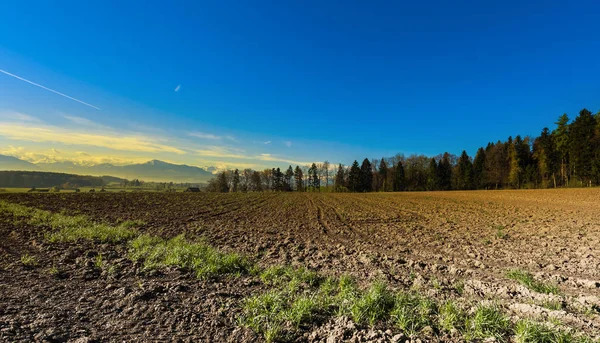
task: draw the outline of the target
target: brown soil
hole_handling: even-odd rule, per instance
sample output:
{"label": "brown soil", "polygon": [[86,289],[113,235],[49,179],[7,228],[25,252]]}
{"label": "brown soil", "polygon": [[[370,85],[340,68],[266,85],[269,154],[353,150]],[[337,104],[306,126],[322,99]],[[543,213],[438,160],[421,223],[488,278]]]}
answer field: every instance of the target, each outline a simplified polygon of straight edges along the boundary
{"label": "brown soil", "polygon": [[[291,193],[236,194],[152,193],[58,194],[2,194],[0,199],[52,211],[87,215],[99,221],[115,223],[125,220],[143,220],[142,231],[167,237],[183,234],[205,237],[209,243],[221,249],[243,252],[263,265],[282,264],[301,265],[328,274],[350,273],[363,282],[384,278],[395,288],[419,287],[432,297],[442,298],[463,296],[475,299],[496,299],[506,305],[514,316],[556,317],[569,325],[593,335],[600,331],[600,189],[570,189],[564,190],[444,192],[430,193],[315,194]],[[200,281],[176,271],[147,275],[125,258],[126,246],[81,244],[44,244],[41,229],[18,223],[4,214],[0,219],[0,286],[3,296],[0,300],[0,338],[12,341],[94,339],[101,341],[179,340],[224,341],[252,341],[260,338],[237,325],[240,299],[259,290],[262,286],[252,277],[224,278],[214,281]],[[552,311],[538,305],[545,301],[556,300],[557,296],[536,293],[506,278],[506,271],[513,268],[529,271],[538,278],[558,284],[567,304],[566,310]],[[119,273],[109,275],[93,267],[94,256],[99,252],[119,269]],[[37,256],[41,266],[31,269],[24,269],[19,258],[26,253]],[[328,326],[320,322],[298,340],[311,340],[311,333]],[[59,277],[49,275],[48,270],[54,263],[64,274]],[[458,283],[464,283],[464,294],[460,295],[455,289]]]}

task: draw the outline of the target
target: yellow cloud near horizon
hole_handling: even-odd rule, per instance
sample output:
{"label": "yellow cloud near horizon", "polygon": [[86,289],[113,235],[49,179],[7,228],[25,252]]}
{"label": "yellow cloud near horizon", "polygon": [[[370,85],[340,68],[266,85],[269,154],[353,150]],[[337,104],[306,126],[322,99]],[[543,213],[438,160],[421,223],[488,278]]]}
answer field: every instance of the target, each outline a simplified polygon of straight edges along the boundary
{"label": "yellow cloud near horizon", "polygon": [[127,133],[123,134],[109,133],[96,133],[78,132],[74,130],[65,129],[52,126],[39,126],[35,127],[18,123],[0,123],[0,135],[12,140],[28,141],[35,142],[52,142],[70,145],[78,145],[100,147],[114,150],[144,152],[157,153],[161,152],[174,153],[180,155],[186,154],[186,152],[178,148],[169,145],[158,143],[156,138],[133,134],[127,137]]}

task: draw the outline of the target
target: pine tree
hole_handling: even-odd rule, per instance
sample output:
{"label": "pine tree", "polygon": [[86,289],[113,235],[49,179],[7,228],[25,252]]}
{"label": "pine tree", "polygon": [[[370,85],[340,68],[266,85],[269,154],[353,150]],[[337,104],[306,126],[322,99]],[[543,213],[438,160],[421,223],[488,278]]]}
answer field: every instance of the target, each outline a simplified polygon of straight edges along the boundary
{"label": "pine tree", "polygon": [[582,109],[579,113],[579,115],[570,126],[570,146],[569,157],[570,155],[574,171],[581,183],[587,185],[591,185],[592,171],[593,162],[595,154],[593,150],[592,143],[594,137],[596,126],[596,121],[591,112],[586,109]]}
{"label": "pine tree", "polygon": [[475,189],[479,189],[483,187],[485,177],[484,172],[485,174],[486,151],[482,148],[479,148],[475,156],[473,164],[473,185]]}
{"label": "pine tree", "polygon": [[320,181],[318,173],[318,169],[315,163],[314,162],[309,170],[310,184],[310,185],[313,189],[313,191],[318,190],[320,191]]}
{"label": "pine tree", "polygon": [[349,172],[348,183],[348,187],[351,192],[356,192],[360,191],[360,179],[361,175],[360,168],[357,161],[355,160],[352,165]]}
{"label": "pine tree", "polygon": [[219,173],[217,179],[217,183],[218,191],[224,193],[225,193],[229,192],[229,188],[227,180],[227,176],[225,171]]}
{"label": "pine tree", "polygon": [[473,166],[470,158],[464,149],[458,161],[457,169],[458,175],[458,189],[464,190],[473,189]]}
{"label": "pine tree", "polygon": [[291,191],[292,189],[292,180],[294,177],[294,171],[291,165],[290,164],[287,170],[286,169],[285,177],[285,181],[284,190],[287,191]]}
{"label": "pine tree", "polygon": [[569,166],[568,168],[569,160],[569,119],[566,113],[559,117],[556,123],[557,127],[553,133],[554,141],[559,160],[560,160],[560,168],[561,180],[564,186],[569,184]]}
{"label": "pine tree", "polygon": [[338,191],[342,190],[345,186],[346,184],[344,176],[345,176],[345,172],[342,164],[340,164],[339,163],[337,172],[335,178],[335,190]]}
{"label": "pine tree", "polygon": [[365,158],[362,163],[360,170],[360,174],[359,189],[360,192],[371,192],[372,190],[373,177],[372,166],[369,160]]}
{"label": "pine tree", "polygon": [[295,183],[296,191],[300,191],[298,192],[304,191],[303,182],[303,178],[304,176],[301,168],[297,165],[295,169],[294,174]]}
{"label": "pine tree", "polygon": [[404,191],[406,186],[405,174],[404,169],[402,162],[402,161],[399,160],[395,168],[394,182],[393,189],[395,191]]}
{"label": "pine tree", "polygon": [[232,192],[237,192],[239,191],[240,179],[239,170],[237,169],[236,168],[233,174],[232,185]]}
{"label": "pine tree", "polygon": [[538,138],[534,142],[534,157],[537,161],[539,172],[542,178],[542,181],[545,187],[548,187],[550,181],[555,189],[557,186],[556,175],[559,170],[560,164],[558,157],[554,140],[548,128],[544,128]]}
{"label": "pine tree", "polygon": [[446,152],[439,163],[438,167],[438,171],[439,189],[442,190],[450,190],[452,185],[452,166],[450,160],[450,155]]}
{"label": "pine tree", "polygon": [[436,158],[431,158],[430,162],[429,163],[428,173],[427,186],[427,190],[432,191],[438,190],[439,186],[438,169],[438,165],[435,159]]}

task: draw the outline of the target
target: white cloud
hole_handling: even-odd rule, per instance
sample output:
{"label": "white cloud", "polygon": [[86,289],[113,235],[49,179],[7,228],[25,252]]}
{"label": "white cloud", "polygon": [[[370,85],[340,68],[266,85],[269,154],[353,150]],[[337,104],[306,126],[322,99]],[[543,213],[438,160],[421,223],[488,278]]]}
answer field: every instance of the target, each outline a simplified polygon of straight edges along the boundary
{"label": "white cloud", "polygon": [[181,87],[180,83],[179,86],[178,84],[174,90],[174,92],[178,92],[181,88]]}
{"label": "white cloud", "polygon": [[284,144],[285,146],[290,147],[292,146],[292,142],[290,141],[285,141]]}
{"label": "white cloud", "polygon": [[271,141],[266,141],[262,143],[266,145],[271,144]]}
{"label": "white cloud", "polygon": [[203,139],[216,140],[220,140],[221,138],[221,136],[216,135],[208,133],[198,132],[192,132],[188,134],[190,136]]}
{"label": "white cloud", "polygon": [[0,113],[0,118],[3,119],[7,119],[12,121],[31,122],[37,122],[41,121],[38,118],[25,114],[18,112],[14,112],[10,111],[8,112],[4,112]]}
{"label": "white cloud", "polygon": [[86,118],[78,117],[77,116],[63,115],[63,119],[64,118],[75,124],[79,125],[79,126],[98,130],[107,131],[112,131],[113,129],[109,127],[92,121]]}
{"label": "white cloud", "polygon": [[234,136],[229,135],[225,136],[221,136],[209,133],[201,132],[191,132],[187,135],[201,139],[216,140],[226,139],[234,142],[238,142]]}

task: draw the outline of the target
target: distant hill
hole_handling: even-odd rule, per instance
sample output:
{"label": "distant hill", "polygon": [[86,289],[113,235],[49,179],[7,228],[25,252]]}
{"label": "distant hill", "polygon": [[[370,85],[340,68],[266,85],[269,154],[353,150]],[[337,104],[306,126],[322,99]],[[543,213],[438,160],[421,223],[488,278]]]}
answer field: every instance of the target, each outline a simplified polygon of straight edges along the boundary
{"label": "distant hill", "polygon": [[[145,163],[117,166],[109,163],[89,166],[85,165],[81,165],[71,162],[65,162],[43,163],[34,164],[13,157],[0,155],[0,170],[23,170],[44,171],[73,174],[102,176],[109,175],[120,178],[130,179],[128,180],[137,179],[146,181],[167,182],[178,182],[201,183],[205,182],[214,176],[211,172],[199,167],[184,165],[179,165],[157,160],[152,160]],[[210,170],[215,167],[209,167]]]}
{"label": "distant hill", "polygon": [[104,185],[102,177],[74,175],[70,174],[46,172],[32,171],[0,171],[0,187],[13,188],[29,188],[33,187],[40,188],[47,188],[57,186],[64,186],[65,188],[92,187],[100,187]]}
{"label": "distant hill", "polygon": [[34,164],[11,156],[0,155],[0,170],[29,170],[33,171],[41,169]]}

